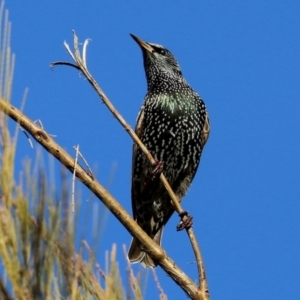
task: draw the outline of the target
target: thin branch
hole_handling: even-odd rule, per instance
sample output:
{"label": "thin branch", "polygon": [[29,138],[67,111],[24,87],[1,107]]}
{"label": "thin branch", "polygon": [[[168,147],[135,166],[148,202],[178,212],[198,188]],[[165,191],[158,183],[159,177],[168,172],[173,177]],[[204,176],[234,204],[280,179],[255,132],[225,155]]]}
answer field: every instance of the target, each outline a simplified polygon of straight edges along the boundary
{"label": "thin branch", "polygon": [[78,45],[79,41],[78,43],[78,38],[75,32],[75,30],[72,30],[73,36],[74,49],[75,59],[76,62],[80,60],[81,61],[80,53]]}
{"label": "thin branch", "polygon": [[[24,128],[22,128],[19,124],[18,129],[22,131],[28,140],[29,143],[31,148],[33,149],[34,147],[29,135],[28,134]],[[34,123],[43,129],[44,129],[42,122],[40,119],[38,119],[34,121]],[[51,137],[56,137],[57,135],[52,134],[48,133]],[[21,111],[23,111],[23,104],[22,107]]]}
{"label": "thin branch", "polygon": [[[23,95],[21,103],[20,110],[23,111],[24,109],[27,98],[28,93],[29,89],[27,88],[26,88]],[[17,130],[21,130],[24,134],[28,140],[29,143],[31,148],[33,149],[34,147],[29,135],[28,134],[19,124],[16,129]],[[17,136],[17,131],[15,135]]]}
{"label": "thin branch", "polygon": [[83,45],[83,49],[82,54],[83,62],[86,69],[87,67],[87,58],[86,60],[87,49],[88,43],[92,40],[90,39],[86,39]]}
{"label": "thin branch", "polygon": [[[34,121],[34,123],[41,127],[43,130],[44,128],[42,121],[39,119],[38,119]],[[57,135],[48,133],[51,137],[57,137]]]}
{"label": "thin branch", "polygon": [[57,62],[50,63],[50,68],[53,70],[55,66],[60,65],[65,65],[70,66],[77,69],[77,70],[81,70],[80,69],[77,65],[71,63],[59,61]]}
{"label": "thin branch", "polygon": [[79,145],[75,146],[77,147],[74,147],[76,151],[76,154],[74,164],[74,169],[72,179],[72,202],[71,200],[72,211],[74,214],[75,210],[75,182],[76,176],[75,176],[78,159],[79,147]]}
{"label": "thin branch", "polygon": [[70,48],[68,43],[65,41],[64,40],[64,45],[68,52],[70,56],[71,56],[74,61],[76,61],[76,60]]}
{"label": "thin branch", "polygon": [[19,128],[24,134],[28,140],[29,143],[31,148],[33,149],[34,147],[29,135],[28,134],[25,129],[20,126],[19,127]]}
{"label": "thin branch", "polygon": [[[78,47],[78,38],[73,30],[74,44],[74,51],[75,55],[71,52],[69,45],[65,42],[65,46],[68,52],[77,65],[82,74],[84,75],[101,98],[104,103],[115,117],[118,120],[134,141],[138,145],[153,166],[156,162],[154,158],[153,158],[151,154],[129,125],[113,105],[100,87],[89,72],[83,60],[80,56],[80,53]],[[189,236],[197,263],[198,272],[199,276],[199,287],[204,293],[208,295],[208,287],[203,260],[199,246],[196,241],[196,239],[192,228],[190,227],[186,229]],[[181,206],[176,196],[163,173],[159,176],[162,182],[169,194],[172,201],[174,207],[178,214],[183,216],[183,221],[187,220],[187,216],[184,216],[184,211]],[[59,64],[53,63],[50,65],[53,67]],[[69,63],[65,63],[66,66]],[[84,54],[86,55],[86,51]]]}
{"label": "thin branch", "polygon": [[80,157],[81,157],[85,164],[88,170],[88,172],[92,179],[94,179],[94,176],[92,171],[87,161],[84,157],[79,150],[79,147],[75,148],[77,147],[73,147],[76,151]]}

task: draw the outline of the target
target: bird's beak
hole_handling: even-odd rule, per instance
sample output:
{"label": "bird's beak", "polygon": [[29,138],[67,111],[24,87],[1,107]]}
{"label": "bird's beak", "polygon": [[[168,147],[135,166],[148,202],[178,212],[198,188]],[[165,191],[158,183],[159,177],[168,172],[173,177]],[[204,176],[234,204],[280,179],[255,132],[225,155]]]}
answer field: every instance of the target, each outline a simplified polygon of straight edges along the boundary
{"label": "bird's beak", "polygon": [[132,34],[130,34],[131,36],[137,43],[141,48],[146,50],[151,53],[155,50],[154,49],[151,45],[146,42],[142,40],[136,36]]}

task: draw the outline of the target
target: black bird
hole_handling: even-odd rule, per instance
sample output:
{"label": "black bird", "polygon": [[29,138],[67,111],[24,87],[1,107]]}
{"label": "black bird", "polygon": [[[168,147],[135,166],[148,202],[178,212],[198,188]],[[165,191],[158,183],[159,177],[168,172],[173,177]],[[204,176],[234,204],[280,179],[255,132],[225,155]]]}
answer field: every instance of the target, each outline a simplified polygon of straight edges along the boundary
{"label": "black bird", "polygon": [[[184,78],[178,63],[170,51],[160,45],[146,42],[131,34],[132,38],[136,41],[142,50],[147,81],[148,91],[138,117],[135,131],[157,162],[163,166],[163,172],[179,200],[181,201],[192,181],[198,167],[202,150],[208,138],[210,129],[208,114],[205,104],[198,94],[191,88]],[[133,150],[132,187],[132,200],[133,216],[139,225],[156,243],[160,245],[163,228],[174,211],[170,198],[164,187],[158,178],[153,179],[153,168],[138,146],[134,143]],[[155,267],[156,263],[151,258],[136,239],[133,239],[128,253],[128,257],[131,263],[141,262],[144,267]]]}

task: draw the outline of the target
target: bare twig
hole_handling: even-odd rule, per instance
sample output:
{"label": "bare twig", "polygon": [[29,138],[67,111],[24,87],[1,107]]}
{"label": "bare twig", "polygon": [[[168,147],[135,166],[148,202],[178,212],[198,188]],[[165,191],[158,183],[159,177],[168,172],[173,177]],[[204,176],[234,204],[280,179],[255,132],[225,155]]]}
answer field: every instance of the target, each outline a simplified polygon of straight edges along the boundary
{"label": "bare twig", "polygon": [[58,61],[57,62],[51,63],[50,66],[51,69],[54,69],[54,66],[61,65],[65,65],[73,67],[77,69],[77,70],[81,70],[80,69],[77,65],[70,63],[66,62],[62,62]]}
{"label": "bare twig", "polygon": [[19,127],[19,128],[25,135],[28,140],[29,143],[31,148],[33,149],[33,147],[34,149],[33,144],[31,140],[30,137],[26,131],[25,129],[20,126]]}
{"label": "bare twig", "polygon": [[[24,108],[26,101],[29,89],[27,87],[24,92],[24,93],[21,104],[20,110],[23,111],[24,109]],[[29,143],[31,148],[33,149],[34,147],[29,135],[28,134],[19,124],[17,128],[22,131],[28,140]]]}
{"label": "bare twig", "polygon": [[88,172],[90,175],[93,180],[94,178],[94,176],[92,171],[87,161],[84,157],[79,150],[79,147],[75,148],[77,147],[73,147],[76,151],[80,157],[81,157],[85,164],[88,170]]}
{"label": "bare twig", "polygon": [[[43,130],[44,128],[42,121],[39,119],[38,119],[34,121],[34,123],[41,127]],[[57,137],[57,135],[48,133],[51,137]]]}
{"label": "bare twig", "polygon": [[86,39],[83,45],[83,50],[82,54],[83,62],[86,69],[87,67],[87,58],[86,60],[87,49],[88,43],[92,40],[90,39]]}
{"label": "bare twig", "polygon": [[[52,68],[58,65],[70,65],[80,70],[82,74],[86,77],[92,86],[96,91],[111,112],[121,124],[123,127],[138,145],[153,166],[156,162],[154,158],[132,129],[113,105],[100,87],[94,79],[87,69],[86,64],[86,48],[83,52],[84,57],[81,59],[78,44],[78,38],[73,30],[74,46],[74,55],[72,52],[68,44],[64,42],[65,47],[72,58],[76,63],[76,65],[71,64],[66,62],[55,62],[51,64]],[[197,242],[192,228],[190,227],[185,229],[189,236],[196,259],[199,277],[199,288],[208,298],[208,287],[203,260],[199,246]],[[187,220],[188,217],[184,215],[184,211],[181,206],[176,196],[163,173],[159,176],[162,182],[169,194],[172,201],[174,207],[180,216],[183,216],[183,221]],[[87,44],[85,41],[85,48]]]}
{"label": "bare twig", "polygon": [[[27,138],[30,145],[32,149],[34,148],[33,144],[30,138],[30,137],[24,128],[22,128],[19,124],[19,127],[18,128],[24,133]],[[44,129],[42,122],[40,119],[38,119],[34,121],[34,123],[43,129]],[[54,137],[58,136],[53,134],[47,133],[50,135],[48,136]]]}
{"label": "bare twig", "polygon": [[74,214],[75,210],[75,182],[76,178],[75,173],[76,175],[76,169],[78,160],[79,146],[78,144],[76,147],[74,147],[76,151],[76,154],[74,164],[74,169],[72,179],[72,202],[71,200],[72,211]]}
{"label": "bare twig", "polygon": [[44,128],[44,127],[41,120],[39,119],[38,119],[34,121],[34,123],[41,127],[43,130]]}

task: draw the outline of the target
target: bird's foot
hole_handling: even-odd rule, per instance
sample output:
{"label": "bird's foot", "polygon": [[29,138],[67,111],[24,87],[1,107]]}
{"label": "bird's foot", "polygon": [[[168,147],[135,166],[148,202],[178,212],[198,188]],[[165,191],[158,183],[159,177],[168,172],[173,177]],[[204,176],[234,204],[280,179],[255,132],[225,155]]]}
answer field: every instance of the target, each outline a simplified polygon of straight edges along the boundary
{"label": "bird's foot", "polygon": [[154,165],[153,164],[153,169],[150,175],[150,180],[153,181],[159,177],[163,170],[163,163],[160,161],[156,161]]}
{"label": "bird's foot", "polygon": [[[188,229],[192,227],[193,223],[192,221],[193,217],[188,215],[188,213],[187,211],[183,211],[183,212],[179,214],[179,215],[181,219],[178,225],[177,226],[177,231],[180,231],[184,229]],[[185,219],[184,221],[184,217],[186,217]]]}
{"label": "bird's foot", "polygon": [[156,161],[154,165],[153,164],[153,169],[149,175],[147,177],[144,183],[144,190],[146,190],[150,183],[151,182],[155,180],[159,177],[163,170],[163,163],[160,161]]}

